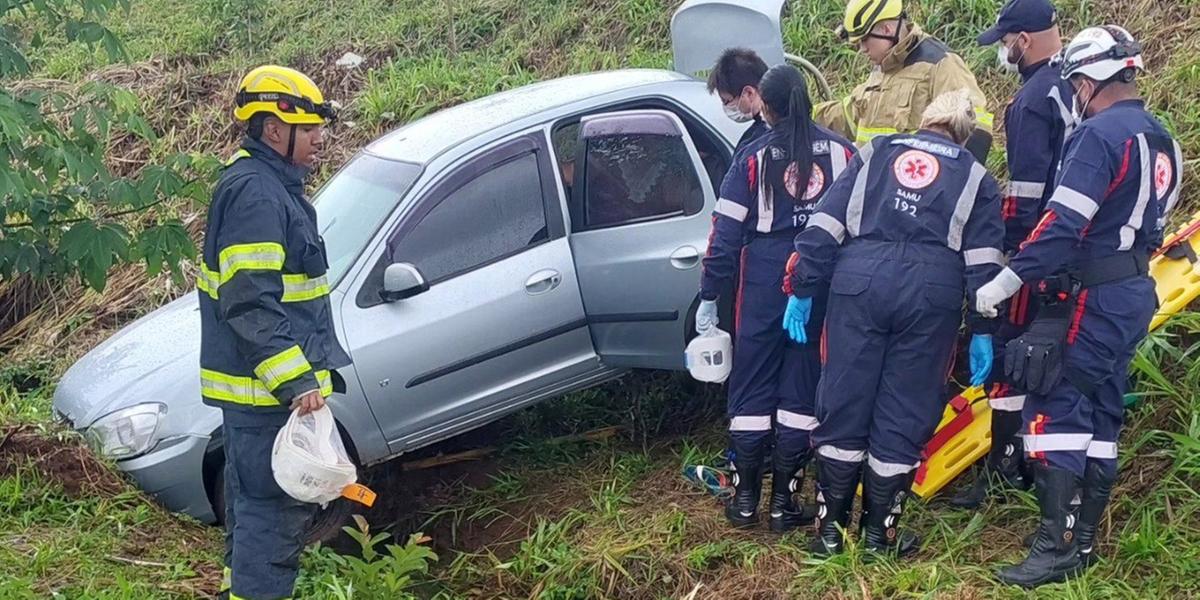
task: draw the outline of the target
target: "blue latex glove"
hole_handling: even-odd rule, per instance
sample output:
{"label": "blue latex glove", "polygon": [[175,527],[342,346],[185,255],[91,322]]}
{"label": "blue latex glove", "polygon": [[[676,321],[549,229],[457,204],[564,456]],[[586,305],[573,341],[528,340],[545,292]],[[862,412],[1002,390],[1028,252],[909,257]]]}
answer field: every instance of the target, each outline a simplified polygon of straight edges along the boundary
{"label": "blue latex glove", "polygon": [[803,344],[807,343],[806,326],[811,316],[812,306],[812,297],[800,298],[790,296],[788,301],[783,320],[783,329],[788,332],[789,337],[797,343]]}
{"label": "blue latex glove", "polygon": [[976,334],[972,336],[969,348],[969,354],[972,386],[981,386],[986,382],[993,366],[993,350],[992,335],[987,335]]}

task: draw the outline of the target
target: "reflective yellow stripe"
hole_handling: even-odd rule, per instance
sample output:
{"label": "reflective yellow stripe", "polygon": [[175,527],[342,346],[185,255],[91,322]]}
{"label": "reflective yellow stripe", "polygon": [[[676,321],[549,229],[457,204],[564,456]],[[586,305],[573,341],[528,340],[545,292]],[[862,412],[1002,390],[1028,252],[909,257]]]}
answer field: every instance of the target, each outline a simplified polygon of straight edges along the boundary
{"label": "reflective yellow stripe", "polygon": [[300,347],[295,345],[266,359],[257,365],[254,370],[259,379],[266,385],[269,390],[273,391],[283,384],[312,370],[311,366],[305,357]]}
{"label": "reflective yellow stripe", "polygon": [[327,276],[323,275],[315,278],[310,278],[302,274],[283,274],[283,290],[282,302],[301,302],[320,298],[328,295],[330,291]]}
{"label": "reflective yellow stripe", "polygon": [[846,96],[842,103],[842,107],[847,126],[850,130],[853,137],[857,137],[858,133],[857,123],[855,121],[851,113],[850,108],[852,101],[852,96]]}
{"label": "reflective yellow stripe", "polygon": [[227,167],[233,164],[242,158],[246,158],[252,156],[249,152],[243,148],[234,153],[225,163],[226,168]]}
{"label": "reflective yellow stripe", "polygon": [[[251,599],[244,598],[235,594],[234,595],[231,591],[230,596],[230,600],[249,600]],[[287,598],[282,599],[284,600],[293,600],[291,599],[293,598],[289,597]]]}
{"label": "reflective yellow stripe", "polygon": [[219,593],[229,591],[231,587],[231,570],[228,566],[223,568],[221,584],[219,589]]}
{"label": "reflective yellow stripe", "polygon": [[888,135],[899,133],[898,129],[887,127],[877,127],[873,128],[867,127],[857,127],[856,144],[863,144],[869,142],[877,136]]}
{"label": "reflective yellow stripe", "polygon": [[[207,369],[201,369],[201,378],[202,396],[207,399],[249,406],[267,406],[276,407],[281,404],[270,392],[262,382],[252,377],[230,375]],[[328,397],[333,392],[331,373],[327,370],[317,370],[315,374],[322,395]]]}
{"label": "reflective yellow stripe", "polygon": [[333,391],[332,380],[330,372],[327,370],[320,370],[315,372],[320,391],[323,397],[328,397],[332,395]]}
{"label": "reflective yellow stripe", "polygon": [[200,291],[208,295],[214,300],[218,300],[218,289],[220,285],[220,278],[219,274],[212,271],[201,261],[200,270],[197,275],[197,286]]}
{"label": "reflective yellow stripe", "polygon": [[989,130],[991,130],[994,124],[994,115],[983,108],[975,108],[975,113],[977,121],[979,124],[985,127]]}
{"label": "reflective yellow stripe", "polygon": [[[283,287],[282,302],[289,303],[302,302],[321,298],[329,295],[330,289],[327,276],[323,275],[315,278],[310,278],[303,274],[282,274]],[[196,282],[199,290],[215,300],[219,299],[219,288],[222,282],[219,274],[212,271],[205,265],[201,263]]]}
{"label": "reflective yellow stripe", "polygon": [[209,399],[251,406],[277,406],[281,403],[275,399],[261,382],[254,378],[229,375],[206,369],[201,369],[201,380],[202,396]]}
{"label": "reflective yellow stripe", "polygon": [[285,254],[282,244],[272,242],[241,244],[229,246],[220,252],[219,261],[220,283],[224,283],[230,280],[238,271],[248,269],[280,271],[283,266]]}

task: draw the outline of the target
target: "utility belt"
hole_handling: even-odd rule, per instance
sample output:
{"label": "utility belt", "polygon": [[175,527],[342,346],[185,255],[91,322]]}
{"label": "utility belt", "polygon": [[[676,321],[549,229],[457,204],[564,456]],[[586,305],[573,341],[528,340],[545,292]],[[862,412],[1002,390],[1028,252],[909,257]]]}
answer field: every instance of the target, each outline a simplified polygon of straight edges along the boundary
{"label": "utility belt", "polygon": [[1044,279],[1037,284],[1037,292],[1044,306],[1070,302],[1084,289],[1136,277],[1149,275],[1149,255],[1143,251],[1128,251],[1099,259],[1084,261],[1064,272]]}
{"label": "utility belt", "polygon": [[1066,272],[1046,279],[1038,283],[1037,289],[1042,305],[1035,320],[1021,336],[1007,343],[1005,351],[1005,374],[1010,382],[1032,393],[1046,395],[1064,378],[1088,398],[1095,399],[1098,383],[1081,374],[1065,367],[1065,347],[1073,342],[1072,327],[1079,327],[1076,321],[1081,313],[1076,306],[1080,292],[1088,288],[1148,274],[1149,255],[1141,251],[1131,251],[1081,263]]}

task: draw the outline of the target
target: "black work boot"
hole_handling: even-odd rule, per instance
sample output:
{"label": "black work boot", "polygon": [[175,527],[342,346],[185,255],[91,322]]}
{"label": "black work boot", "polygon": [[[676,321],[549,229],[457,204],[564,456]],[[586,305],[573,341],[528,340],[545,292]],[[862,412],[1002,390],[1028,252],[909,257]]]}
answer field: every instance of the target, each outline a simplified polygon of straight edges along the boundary
{"label": "black work boot", "polygon": [[785,456],[777,445],[773,454],[771,494],[769,502],[771,532],[783,533],[811,523],[816,513],[815,506],[806,506],[796,501],[796,494],[800,492],[804,481],[804,470],[811,457],[811,449],[796,455]]}
{"label": "black work boot", "polygon": [[1089,460],[1086,467],[1082,485],[1079,515],[1076,525],[1076,540],[1082,570],[1090,567],[1098,558],[1094,551],[1096,534],[1100,520],[1107,506],[1115,479],[1099,461]]}
{"label": "black work boot", "polygon": [[976,509],[991,495],[1004,488],[1028,489],[1028,482],[1023,472],[1023,460],[1022,443],[1018,435],[1021,427],[1022,419],[1020,412],[993,410],[992,415],[992,445],[985,461],[984,469],[979,473],[970,487],[951,498],[950,503],[954,507],[966,509]]}
{"label": "black work boot", "polygon": [[816,537],[808,548],[814,555],[825,556],[841,553],[844,548],[844,535],[849,523],[851,510],[860,476],[862,463],[839,461],[818,455],[815,461],[817,468],[817,498]]}
{"label": "black work boot", "polygon": [[905,557],[919,549],[920,539],[910,532],[899,530],[898,526],[903,512],[903,506],[909,494],[915,472],[911,471],[901,474],[884,477],[869,466],[864,470],[863,485],[864,510],[860,518],[860,530],[865,549],[871,552]]}
{"label": "black work boot", "polygon": [[755,444],[735,441],[733,443],[735,454],[732,464],[733,472],[734,495],[725,506],[725,516],[735,528],[752,528],[758,521],[757,511],[761,493],[762,477],[762,465],[767,445],[764,439]]}
{"label": "black work boot", "polygon": [[1003,583],[1032,588],[1048,583],[1063,581],[1078,571],[1080,564],[1074,529],[1076,516],[1072,502],[1079,490],[1080,478],[1070,471],[1043,464],[1036,464],[1031,467],[1035,478],[1034,486],[1041,513],[1041,519],[1028,556],[1022,563],[1001,569],[997,576]]}

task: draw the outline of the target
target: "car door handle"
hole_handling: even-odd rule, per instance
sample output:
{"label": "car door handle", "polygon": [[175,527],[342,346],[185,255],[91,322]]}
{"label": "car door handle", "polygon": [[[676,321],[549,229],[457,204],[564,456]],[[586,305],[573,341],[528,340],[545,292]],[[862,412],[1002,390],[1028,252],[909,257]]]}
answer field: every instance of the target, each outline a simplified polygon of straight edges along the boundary
{"label": "car door handle", "polygon": [[561,274],[557,271],[550,269],[545,269],[535,273],[528,278],[525,283],[525,290],[531,295],[539,295],[551,291],[560,285],[562,280]]}
{"label": "car door handle", "polygon": [[671,255],[670,259],[672,266],[678,269],[683,270],[691,269],[699,263],[701,256],[699,251],[694,246],[683,246],[674,251]]}

